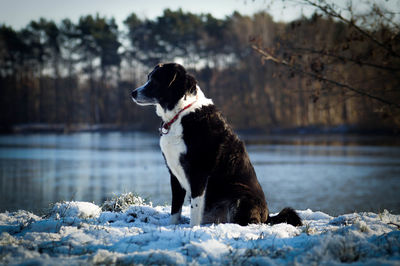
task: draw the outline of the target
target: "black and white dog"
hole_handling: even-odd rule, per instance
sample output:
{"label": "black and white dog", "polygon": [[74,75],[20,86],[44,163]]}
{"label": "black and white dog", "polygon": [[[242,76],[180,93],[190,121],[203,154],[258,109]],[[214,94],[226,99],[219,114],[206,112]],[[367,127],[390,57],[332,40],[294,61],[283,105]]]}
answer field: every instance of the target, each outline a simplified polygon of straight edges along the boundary
{"label": "black and white dog", "polygon": [[179,223],[182,207],[186,194],[190,195],[191,203],[190,222],[191,226],[210,223],[237,223],[241,225],[246,225],[252,223],[269,223],[273,224],[285,222],[296,226],[301,224],[301,220],[295,211],[290,208],[285,208],[276,216],[270,216],[263,191],[259,183],[243,143],[232,130],[210,99],[206,98],[193,77],[187,74],[186,70],[179,64],[170,63],[157,65],[149,75],[146,83],[132,92],[132,98],[138,105],[155,105],[157,114],[161,117],[163,122],[160,129],[160,144],[171,178],[172,197],[171,224]]}

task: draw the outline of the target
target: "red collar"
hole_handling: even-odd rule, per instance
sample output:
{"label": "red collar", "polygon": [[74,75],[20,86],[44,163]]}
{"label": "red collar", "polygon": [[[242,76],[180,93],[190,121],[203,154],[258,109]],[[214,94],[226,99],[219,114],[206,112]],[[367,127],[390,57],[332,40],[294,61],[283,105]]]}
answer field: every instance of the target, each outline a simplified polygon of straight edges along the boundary
{"label": "red collar", "polygon": [[178,118],[181,113],[192,106],[197,100],[197,96],[196,99],[196,100],[186,106],[182,109],[168,122],[162,122],[161,126],[159,129],[160,136],[168,134],[171,126]]}

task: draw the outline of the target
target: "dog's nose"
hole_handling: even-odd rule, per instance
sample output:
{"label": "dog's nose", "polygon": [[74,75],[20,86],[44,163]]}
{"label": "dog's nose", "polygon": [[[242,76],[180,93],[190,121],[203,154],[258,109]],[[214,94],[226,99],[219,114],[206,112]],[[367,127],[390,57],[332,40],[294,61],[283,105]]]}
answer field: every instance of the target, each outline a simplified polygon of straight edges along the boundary
{"label": "dog's nose", "polygon": [[131,94],[132,98],[135,98],[136,100],[137,94],[137,90],[133,90]]}

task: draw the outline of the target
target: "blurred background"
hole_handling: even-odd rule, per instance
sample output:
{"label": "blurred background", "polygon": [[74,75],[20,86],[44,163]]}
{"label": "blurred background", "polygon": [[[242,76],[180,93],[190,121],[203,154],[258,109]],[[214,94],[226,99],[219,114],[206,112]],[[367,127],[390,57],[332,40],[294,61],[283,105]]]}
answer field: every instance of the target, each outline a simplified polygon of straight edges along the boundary
{"label": "blurred background", "polygon": [[33,1],[3,0],[0,9],[0,146],[0,211],[26,209],[39,212],[51,203],[60,200],[79,200],[94,201],[99,204],[114,194],[132,191],[149,198],[156,204],[170,203],[169,179],[158,145],[157,129],[160,122],[152,107],[139,107],[130,100],[130,91],[145,82],[149,71],[159,62],[177,62],[183,64],[196,79],[207,96],[211,98],[246,144],[272,211],[277,211],[288,205],[301,209],[321,210],[331,214],[356,211],[400,211],[400,145],[400,1],[328,1],[322,0],[232,1],[126,1],[71,1],[60,3],[48,0]]}

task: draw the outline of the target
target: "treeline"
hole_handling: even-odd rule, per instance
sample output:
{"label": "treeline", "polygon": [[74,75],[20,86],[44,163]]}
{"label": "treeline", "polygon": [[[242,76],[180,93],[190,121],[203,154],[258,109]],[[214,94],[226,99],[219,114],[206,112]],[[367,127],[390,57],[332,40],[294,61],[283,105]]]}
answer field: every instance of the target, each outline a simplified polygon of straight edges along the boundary
{"label": "treeline", "polygon": [[[224,19],[218,19],[209,14],[196,14],[166,9],[162,15],[153,20],[141,19],[133,13],[124,20],[124,28],[120,29],[113,18],[89,15],[81,17],[77,23],[67,19],[57,23],[43,18],[32,22],[22,29],[16,30],[6,25],[0,26],[0,121],[3,131],[19,124],[37,123],[48,124],[64,124],[68,129],[80,124],[109,124],[124,127],[153,128],[158,122],[153,109],[135,106],[130,98],[130,90],[143,83],[149,70],[159,62],[177,61],[183,63],[197,79],[201,88],[211,97],[236,129],[253,129],[272,130],[286,128],[322,126],[327,127],[349,126],[359,129],[386,129],[396,131],[400,125],[399,112],[388,112],[380,101],[348,92],[344,89],[290,71],[270,61],[262,62],[260,55],[253,50],[251,44],[255,41],[269,47],[274,47],[274,52],[285,57],[286,48],[293,51],[296,44],[311,43],[317,50],[330,48],[355,49],[362,54],[369,52],[370,47],[359,40],[355,43],[349,38],[354,35],[343,23],[317,15],[310,18],[302,18],[291,23],[277,23],[266,13],[244,16],[236,12]],[[392,100],[399,102],[400,75],[384,75],[380,69],[375,69],[350,60],[330,60],[328,65],[313,59],[312,51],[296,50],[298,55],[309,58],[311,70],[320,73],[326,68],[334,71],[337,78],[357,83],[357,88],[374,84],[379,87],[383,84]],[[399,68],[398,62],[390,62],[389,67]],[[344,43],[349,43],[350,47],[342,47]],[[373,54],[380,60],[381,55]],[[400,74],[396,68],[394,73]]]}

